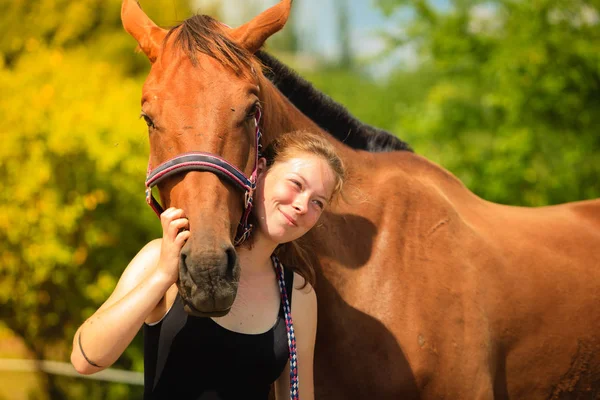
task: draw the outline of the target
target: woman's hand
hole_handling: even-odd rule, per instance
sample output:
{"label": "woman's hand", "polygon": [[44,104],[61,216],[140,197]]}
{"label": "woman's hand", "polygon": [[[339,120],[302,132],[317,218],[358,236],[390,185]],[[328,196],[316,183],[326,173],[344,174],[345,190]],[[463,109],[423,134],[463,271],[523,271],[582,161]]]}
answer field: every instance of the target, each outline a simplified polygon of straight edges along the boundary
{"label": "woman's hand", "polygon": [[160,256],[158,264],[158,270],[166,276],[170,283],[176,283],[178,279],[180,252],[190,235],[189,226],[189,222],[184,213],[183,210],[172,207],[164,211],[160,216],[163,233]]}

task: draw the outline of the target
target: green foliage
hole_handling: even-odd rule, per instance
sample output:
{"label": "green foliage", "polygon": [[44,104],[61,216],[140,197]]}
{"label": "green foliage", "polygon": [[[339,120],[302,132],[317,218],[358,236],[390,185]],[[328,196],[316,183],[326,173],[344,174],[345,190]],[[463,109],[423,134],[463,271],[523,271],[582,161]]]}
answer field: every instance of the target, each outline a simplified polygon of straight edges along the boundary
{"label": "green foliage", "polygon": [[[119,68],[106,62],[90,63],[87,48],[63,52],[58,49],[40,48],[33,52],[21,55],[14,70],[0,69],[0,84],[7,93],[18,94],[0,98],[0,129],[3,145],[0,149],[0,173],[3,189],[0,193],[0,274],[0,308],[2,317],[11,330],[18,333],[38,357],[49,358],[56,346],[66,351],[77,326],[111,293],[121,272],[135,253],[156,231],[155,217],[145,207],[143,199],[143,180],[148,151],[143,125],[137,118],[141,80],[123,77]],[[139,351],[132,350],[137,359],[125,356],[122,361],[125,366],[140,369]]]}
{"label": "green foliage", "polygon": [[[96,51],[88,53],[90,57],[106,60],[112,59],[116,63],[121,62],[132,63],[140,70],[144,64],[132,61],[133,57],[126,57],[125,52],[131,51],[131,42],[128,36],[124,35],[120,18],[121,0],[81,0],[77,1],[65,0],[13,0],[0,2],[0,43],[0,57],[11,66],[23,52],[36,50],[40,46],[54,48],[68,49],[86,44],[94,47]],[[141,2],[144,9],[160,26],[172,26],[190,15],[190,2],[186,0],[169,0],[155,1],[146,0]]]}
{"label": "green foliage", "polygon": [[[123,31],[119,16],[120,0],[19,0],[0,3],[0,84],[5,94],[0,101],[0,315],[5,325],[21,337],[37,357],[67,361],[75,329],[109,296],[126,264],[145,242],[159,234],[159,225],[143,198],[143,182],[148,152],[144,123],[138,120],[141,86],[149,65],[144,56],[134,54],[135,42]],[[385,82],[375,83],[357,69],[347,70],[342,64],[302,74],[366,122],[397,133],[420,153],[450,169],[481,197],[498,202],[538,206],[600,196],[600,137],[596,127],[600,125],[600,38],[598,1],[566,0],[507,1],[454,1],[449,11],[440,11],[424,0],[379,0],[389,14],[400,8],[409,8],[415,17],[395,44],[410,43],[417,49],[421,65],[415,70],[396,70]],[[139,396],[139,388],[64,378],[49,378],[48,392],[58,397],[119,399]],[[190,14],[185,0],[154,1],[143,0],[144,9],[161,25],[173,25]],[[142,371],[142,348],[138,338],[118,363],[119,367]],[[292,36],[272,46],[278,49],[296,47],[297,38]]]}
{"label": "green foliage", "polygon": [[[136,42],[124,32],[120,20],[120,0],[52,1],[3,2],[0,8],[0,61],[0,84],[5,94],[0,100],[0,183],[0,314],[7,327],[20,336],[36,357],[68,361],[71,342],[76,329],[111,293],[122,271],[133,256],[147,241],[159,234],[157,219],[145,204],[143,184],[148,152],[145,124],[138,119],[141,87],[149,65],[144,56],[134,54]],[[139,392],[138,388],[48,376],[46,389],[51,397],[128,399]],[[149,13],[161,24],[176,24],[175,12],[181,17],[189,15],[187,1],[148,2]],[[142,371],[141,343],[138,339],[117,363],[118,367]]]}
{"label": "green foliage", "polygon": [[414,22],[405,29],[398,43],[413,43],[422,61],[419,70],[396,75],[391,82],[393,88],[423,77],[423,70],[434,76],[433,84],[425,85],[418,99],[414,98],[409,107],[397,109],[397,121],[393,130],[415,147],[417,151],[438,162],[453,172],[478,194],[487,199],[503,203],[535,206],[600,197],[600,162],[598,158],[600,139],[597,128],[600,124],[600,46],[599,3],[575,0],[501,1],[454,1],[448,13],[437,10],[425,1],[381,0],[379,4],[389,12],[402,7],[411,9],[415,16]]}

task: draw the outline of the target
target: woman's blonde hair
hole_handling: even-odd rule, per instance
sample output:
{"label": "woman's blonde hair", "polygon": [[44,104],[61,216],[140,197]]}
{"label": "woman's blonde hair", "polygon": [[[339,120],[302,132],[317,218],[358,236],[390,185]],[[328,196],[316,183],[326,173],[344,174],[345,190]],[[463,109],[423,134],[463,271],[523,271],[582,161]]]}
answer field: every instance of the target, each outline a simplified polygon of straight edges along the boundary
{"label": "woman's blonde hair", "polygon": [[[267,160],[267,168],[278,162],[283,162],[295,157],[302,153],[322,157],[334,172],[335,180],[334,189],[329,202],[335,201],[342,191],[346,173],[344,164],[331,143],[324,137],[305,130],[282,134],[271,142],[261,155]],[[306,282],[314,286],[316,279],[316,274],[313,260],[308,249],[309,245],[304,236],[293,241],[282,244],[275,250],[275,255],[287,266],[302,276]],[[252,216],[252,221],[256,227],[256,222]]]}

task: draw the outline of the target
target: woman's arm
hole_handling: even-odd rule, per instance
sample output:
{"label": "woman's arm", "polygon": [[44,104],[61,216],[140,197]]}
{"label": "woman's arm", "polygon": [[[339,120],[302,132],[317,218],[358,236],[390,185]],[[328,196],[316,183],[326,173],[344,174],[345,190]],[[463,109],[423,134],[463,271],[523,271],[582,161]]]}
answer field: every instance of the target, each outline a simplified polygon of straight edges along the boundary
{"label": "woman's arm", "polygon": [[[314,394],[313,365],[314,359],[314,351],[317,323],[317,300],[315,292],[311,285],[307,283],[303,289],[304,279],[299,275],[295,273],[292,307],[292,315],[296,340],[297,352],[299,389],[300,395],[303,400],[314,400]],[[275,392],[277,400],[289,399],[290,371],[289,362],[275,383]]]}
{"label": "woman's arm", "polygon": [[169,209],[160,216],[163,227],[163,239],[149,242],[134,258],[127,267],[110,297],[76,332],[73,342],[71,361],[76,370],[82,374],[91,374],[102,370],[113,364],[120,356],[131,342],[147,317],[157,306],[166,292],[177,280],[178,259],[181,248],[189,236],[189,231],[178,232],[188,226],[181,210]]}

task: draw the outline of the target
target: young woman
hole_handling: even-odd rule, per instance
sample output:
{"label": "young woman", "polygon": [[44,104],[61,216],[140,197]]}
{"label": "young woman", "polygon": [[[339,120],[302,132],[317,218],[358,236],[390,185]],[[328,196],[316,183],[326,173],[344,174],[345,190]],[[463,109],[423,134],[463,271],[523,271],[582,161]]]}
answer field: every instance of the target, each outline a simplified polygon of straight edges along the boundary
{"label": "young woman", "polygon": [[144,325],[145,399],[267,399],[270,387],[273,382],[277,399],[290,398],[290,365],[286,327],[275,268],[278,254],[283,260],[296,260],[283,268],[293,319],[297,350],[299,387],[304,400],[313,398],[313,356],[317,317],[317,301],[313,288],[314,272],[303,251],[295,241],[315,226],[322,213],[341,190],[345,174],[342,162],[329,142],[319,136],[303,131],[282,135],[267,148],[259,162],[259,170],[253,215],[255,229],[248,242],[237,249],[241,270],[238,292],[230,312],[220,318],[203,318],[188,316],[185,312],[176,286],[180,251],[190,234],[184,211],[170,207],[160,216],[164,236],[147,244],[128,265],[111,296],[78,330],[74,338],[71,362],[79,373],[90,374],[100,371],[114,363]]}

